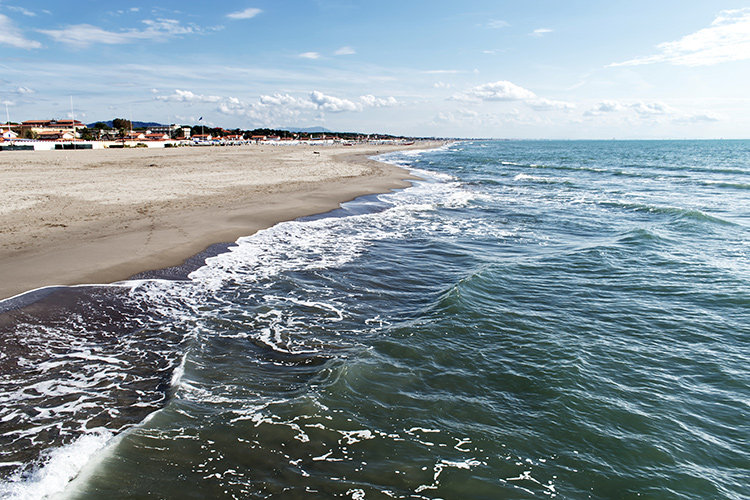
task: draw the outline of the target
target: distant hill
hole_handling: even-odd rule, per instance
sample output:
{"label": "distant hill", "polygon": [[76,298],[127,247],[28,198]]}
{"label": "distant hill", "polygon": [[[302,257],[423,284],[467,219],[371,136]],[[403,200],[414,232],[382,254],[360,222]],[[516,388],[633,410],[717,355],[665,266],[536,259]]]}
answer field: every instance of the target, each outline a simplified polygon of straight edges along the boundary
{"label": "distant hill", "polygon": [[331,133],[332,131],[323,127],[318,126],[314,127],[302,128],[285,127],[282,129],[295,133]]}
{"label": "distant hill", "polygon": [[[132,124],[133,128],[149,128],[161,126],[166,126],[156,122],[149,122],[133,121]],[[109,120],[107,121],[101,120],[85,125],[89,128],[93,128],[95,124],[100,122],[105,124],[109,127],[113,127],[113,120]]]}

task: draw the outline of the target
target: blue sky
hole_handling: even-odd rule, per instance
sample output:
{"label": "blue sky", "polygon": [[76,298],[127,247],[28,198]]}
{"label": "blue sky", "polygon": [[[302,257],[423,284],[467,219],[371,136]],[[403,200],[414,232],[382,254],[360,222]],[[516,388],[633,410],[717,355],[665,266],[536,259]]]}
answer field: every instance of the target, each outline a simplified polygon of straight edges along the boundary
{"label": "blue sky", "polygon": [[86,123],[120,117],[134,120],[196,124],[201,116],[206,124],[234,128],[324,126],[331,130],[428,136],[539,138],[750,138],[750,2],[677,0],[606,2],[589,0],[491,1],[383,1],[328,0],[261,2],[171,2],[29,1],[0,0],[0,100],[12,121],[74,117]]}

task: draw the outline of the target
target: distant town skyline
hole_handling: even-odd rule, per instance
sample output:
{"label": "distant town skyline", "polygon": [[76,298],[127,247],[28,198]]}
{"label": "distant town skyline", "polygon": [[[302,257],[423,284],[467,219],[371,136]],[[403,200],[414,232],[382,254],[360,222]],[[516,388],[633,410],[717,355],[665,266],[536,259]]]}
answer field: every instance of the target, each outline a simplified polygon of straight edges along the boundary
{"label": "distant town skyline", "polygon": [[115,118],[192,125],[199,122],[231,129],[324,127],[329,130],[416,136],[576,139],[750,138],[750,100],[746,91],[750,75],[750,7],[742,1],[686,2],[681,0],[614,2],[507,1],[425,2],[330,0],[225,3],[208,6],[193,0],[152,4],[139,1],[103,4],[87,1],[64,3],[41,0],[34,3],[0,0],[0,96],[2,121],[74,118],[86,123]]}

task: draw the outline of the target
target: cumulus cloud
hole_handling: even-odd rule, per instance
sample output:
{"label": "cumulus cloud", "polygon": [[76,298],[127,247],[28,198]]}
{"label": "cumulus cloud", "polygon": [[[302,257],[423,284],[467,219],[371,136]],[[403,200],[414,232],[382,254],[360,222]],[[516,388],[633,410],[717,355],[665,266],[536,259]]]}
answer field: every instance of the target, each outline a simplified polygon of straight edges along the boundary
{"label": "cumulus cloud", "polygon": [[208,104],[213,105],[216,111],[225,115],[238,116],[258,125],[267,126],[283,126],[297,122],[301,119],[309,119],[315,115],[325,113],[360,112],[368,108],[379,108],[397,106],[399,102],[393,97],[378,97],[369,94],[361,96],[356,100],[327,95],[319,91],[314,91],[306,95],[298,97],[287,93],[262,94],[256,102],[244,102],[238,98],[197,94],[191,91],[176,89],[172,94],[156,96],[153,99],[164,102],[183,103],[188,105],[199,104]]}
{"label": "cumulus cloud", "polygon": [[735,61],[750,59],[750,7],[741,9],[721,11],[710,27],[702,29],[675,41],[660,43],[657,47],[660,53],[623,62],[610,64],[609,67],[642,65],[646,64],[665,63],[680,65],[695,66],[712,65],[724,62]]}
{"label": "cumulus cloud", "polygon": [[397,101],[393,96],[383,99],[384,98],[377,98],[372,95],[365,95],[360,97],[360,101],[364,106],[369,107],[391,107],[399,105]]}
{"label": "cumulus cloud", "polygon": [[220,96],[202,95],[194,94],[193,92],[185,90],[175,89],[173,94],[165,96],[157,96],[156,99],[161,101],[170,102],[200,103],[217,103],[223,100]]}
{"label": "cumulus cloud", "polygon": [[710,112],[704,112],[688,114],[676,117],[675,121],[679,122],[690,123],[703,123],[718,122],[723,120],[724,118],[721,114]]}
{"label": "cumulus cloud", "polygon": [[18,94],[32,94],[37,93],[32,89],[27,87],[21,86],[12,91],[15,93]]}
{"label": "cumulus cloud", "polygon": [[616,101],[610,100],[602,100],[595,106],[584,113],[585,116],[597,116],[606,113],[618,112],[624,109],[623,105]]}
{"label": "cumulus cloud", "polygon": [[248,8],[241,11],[231,13],[226,16],[227,17],[235,20],[250,19],[262,13],[262,10],[257,8]]}
{"label": "cumulus cloud", "polygon": [[433,88],[440,89],[448,89],[453,87],[453,85],[440,81],[437,82],[433,84]]}
{"label": "cumulus cloud", "polygon": [[310,99],[321,111],[337,113],[347,111],[359,111],[362,109],[361,105],[350,100],[340,98],[333,96],[326,95],[318,91],[313,91],[310,95]]}
{"label": "cumulus cloud", "polygon": [[526,101],[527,105],[536,110],[570,110],[575,108],[577,106],[575,104],[563,101],[544,99],[546,98],[538,98],[534,99],[530,99]]}
{"label": "cumulus cloud", "polygon": [[277,93],[272,95],[260,95],[259,104],[265,106],[269,106],[288,107],[296,109],[317,109],[317,106],[311,100],[297,98],[288,94],[281,94]]}
{"label": "cumulus cloud", "polygon": [[658,101],[654,102],[646,102],[638,101],[629,106],[637,113],[645,118],[653,118],[664,119],[676,122],[689,123],[696,123],[717,122],[723,120],[722,116],[713,112],[685,112],[674,108],[666,103]]}
{"label": "cumulus cloud", "polygon": [[702,123],[718,122],[724,120],[723,115],[710,111],[686,111],[678,109],[662,101],[636,101],[627,103],[611,100],[603,100],[585,112],[582,116],[591,117],[601,116],[606,114],[625,113],[632,113],[628,119],[632,119],[633,113],[642,120],[648,122]]}
{"label": "cumulus cloud", "polygon": [[195,34],[202,34],[203,30],[194,24],[182,25],[179,21],[171,19],[142,20],[148,28],[142,30],[132,29],[117,31],[108,31],[96,26],[88,24],[70,25],[61,29],[51,30],[37,30],[50,37],[55,41],[79,48],[84,48],[94,44],[125,44],[143,41],[162,41],[176,35]]}
{"label": "cumulus cloud", "polygon": [[514,101],[536,99],[536,95],[532,92],[516,85],[508,81],[496,81],[498,82],[489,83],[477,86],[466,91],[455,94],[451,97],[451,100],[464,101]]}
{"label": "cumulus cloud", "polygon": [[630,107],[635,110],[638,114],[647,116],[662,115],[673,115],[677,112],[673,108],[665,103],[659,101],[653,102],[647,102],[640,101],[630,104]]}
{"label": "cumulus cloud", "polygon": [[31,49],[41,48],[42,44],[40,42],[27,39],[23,34],[21,30],[17,28],[7,16],[0,14],[0,45],[6,45],[14,48]]}
{"label": "cumulus cloud", "polygon": [[344,46],[336,51],[335,52],[334,54],[338,56],[345,55],[351,55],[356,54],[356,52],[353,48],[348,46]]}
{"label": "cumulus cloud", "polygon": [[507,81],[498,81],[477,86],[462,92],[457,93],[450,97],[449,100],[471,102],[490,102],[495,101],[516,102],[520,102],[537,111],[553,111],[558,110],[565,111],[575,109],[576,105],[570,102],[549,99],[539,97],[531,91]]}
{"label": "cumulus cloud", "polygon": [[320,53],[316,52],[305,52],[300,54],[299,55],[300,58],[313,59],[313,60],[318,59],[321,57]]}

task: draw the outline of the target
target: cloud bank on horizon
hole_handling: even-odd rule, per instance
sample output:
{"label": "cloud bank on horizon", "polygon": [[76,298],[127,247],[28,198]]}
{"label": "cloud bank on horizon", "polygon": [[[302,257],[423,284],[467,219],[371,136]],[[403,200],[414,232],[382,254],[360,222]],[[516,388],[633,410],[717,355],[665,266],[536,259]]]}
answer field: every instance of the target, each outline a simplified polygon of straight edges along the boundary
{"label": "cloud bank on horizon", "polygon": [[136,1],[126,8],[65,5],[45,0],[30,5],[0,0],[0,99],[12,121],[73,116],[87,122],[132,114],[134,119],[193,124],[202,115],[206,123],[232,128],[325,126],[329,129],[425,136],[551,138],[745,138],[750,136],[750,106],[745,86],[750,74],[750,8],[731,0],[688,6],[683,1],[646,2],[638,0],[621,7],[590,1],[586,8],[545,0],[543,8],[506,1],[471,1],[458,13],[454,3],[432,1],[430,10],[385,0],[374,6],[360,1],[304,1],[205,8],[193,0],[156,6]]}

